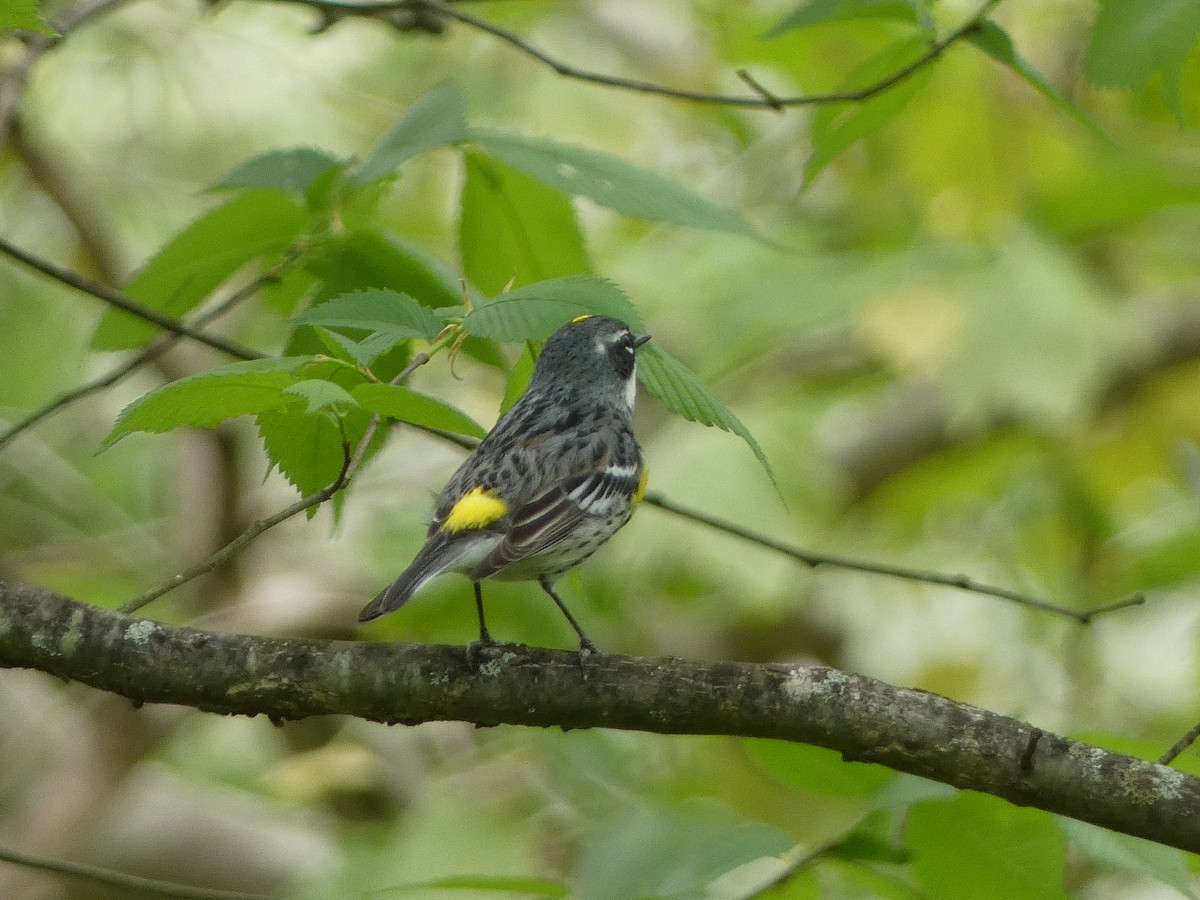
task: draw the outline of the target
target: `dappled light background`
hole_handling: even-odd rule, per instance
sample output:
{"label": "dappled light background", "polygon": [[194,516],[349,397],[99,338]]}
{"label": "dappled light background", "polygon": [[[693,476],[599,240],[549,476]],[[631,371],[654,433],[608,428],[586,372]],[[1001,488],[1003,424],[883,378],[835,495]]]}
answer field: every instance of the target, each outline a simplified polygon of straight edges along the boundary
{"label": "dappled light background", "polygon": [[[278,2],[197,5],[138,0],[82,29],[37,64],[20,103],[21,127],[0,157],[0,235],[42,257],[119,287],[177,230],[224,198],[210,186],[252,156],[291,146],[362,158],[420,96],[451,79],[466,93],[470,123],[592,148],[654,171],[742,213],[765,240],[636,220],[575,200],[591,270],[617,283],[637,306],[659,346],[689,364],[748,426],[772,463],[776,485],[737,436],[682,420],[643,392],[635,415],[653,493],[805,549],[970,576],[1075,610],[1145,591],[1146,602],[1087,624],[972,592],[799,564],[770,550],[650,506],[562,588],[585,628],[606,652],[824,664],[935,692],[1118,748],[1156,757],[1200,717],[1200,141],[1200,56],[1193,52],[1183,78],[1181,127],[1156,81],[1143,92],[1095,90],[1081,73],[1094,3],[1002,1],[993,12],[1024,58],[1082,113],[1077,117],[974,47],[956,44],[924,71],[901,112],[809,178],[814,113],[691,104],[566,80],[491,37],[455,24],[438,36],[347,19],[321,31],[314,10]],[[889,783],[895,800],[877,801],[887,771],[841,765],[829,752],[724,738],[472,728],[455,722],[393,728],[340,718],[273,725],[171,708],[143,708],[29,671],[0,670],[0,843],[148,876],[316,900],[414,884],[405,897],[448,896],[448,877],[465,878],[453,896],[492,896],[498,877],[520,878],[517,894],[564,884],[580,898],[744,896],[788,847],[815,848],[892,803],[951,792],[904,776]],[[186,343],[113,389],[54,415],[0,451],[0,574],[114,608],[221,546],[250,522],[292,503],[296,491],[268,467],[252,421],[166,435],[136,434],[97,452],[121,407],[161,383],[225,361]],[[404,567],[420,544],[435,495],[463,456],[453,445],[399,424],[337,505],[272,529],[236,559],[146,608],[152,617],[238,632],[465,644],[477,630],[468,581],[447,575],[397,614],[356,630],[356,611]],[[504,1],[469,8],[580,67],[701,90],[746,93],[738,67],[778,94],[830,91],[897,34],[895,22],[861,19],[760,38],[794,3],[545,3]],[[9,423],[124,358],[88,348],[101,304],[7,263],[0,265],[0,416]],[[438,149],[408,161],[381,199],[376,227],[462,271],[460,227],[461,155]],[[491,630],[501,640],[571,648],[574,636],[534,584],[486,586]],[[410,382],[491,426],[508,376],[465,355],[451,367],[441,355]],[[791,882],[786,897],[914,896],[895,859],[831,861]],[[1074,849],[1066,888],[1087,899],[1180,897],[1159,878]],[[220,327],[254,348],[280,352],[290,312],[282,288],[236,310]],[[24,899],[126,895],[0,865],[0,896]],[[947,835],[916,822],[904,845],[915,853],[954,853]],[[933,12],[949,28],[975,10],[950,1]],[[974,797],[955,799],[968,823],[992,821]],[[1019,896],[1063,897],[1063,887],[1020,884]],[[1179,765],[1200,770],[1195,749]]]}

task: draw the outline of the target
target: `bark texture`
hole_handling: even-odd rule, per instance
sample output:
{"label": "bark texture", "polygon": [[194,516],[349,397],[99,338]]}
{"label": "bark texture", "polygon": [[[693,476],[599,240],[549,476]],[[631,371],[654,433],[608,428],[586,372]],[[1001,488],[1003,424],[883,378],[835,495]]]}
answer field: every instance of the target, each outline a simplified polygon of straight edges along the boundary
{"label": "bark texture", "polygon": [[277,639],[214,633],[123,615],[29,586],[0,582],[0,666],[33,668],[125,696],[135,703],[180,704],[211,712],[288,719],[327,714],[351,715],[391,724],[444,720],[566,728],[602,727],[674,734],[717,734],[797,740],[839,751],[848,760],[873,762],[963,788],[973,789],[1190,851],[1200,853],[1200,779],[1166,767],[1042,731],[1027,724],[930,693],[898,687],[829,668],[599,655],[582,659],[575,653],[505,645],[480,651],[471,665],[461,647]]}

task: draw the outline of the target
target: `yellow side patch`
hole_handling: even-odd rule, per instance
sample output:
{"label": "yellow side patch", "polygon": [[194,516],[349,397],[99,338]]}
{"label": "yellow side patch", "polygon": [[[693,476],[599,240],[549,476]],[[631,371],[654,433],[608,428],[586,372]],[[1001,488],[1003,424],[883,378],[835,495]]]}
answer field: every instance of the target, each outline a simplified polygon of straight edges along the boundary
{"label": "yellow side patch", "polygon": [[466,530],[483,528],[503,516],[508,510],[508,505],[493,492],[477,487],[468,492],[453,506],[442,527],[445,530],[455,533]]}
{"label": "yellow side patch", "polygon": [[634,505],[640,504],[645,494],[647,488],[649,471],[648,468],[643,468],[640,476],[639,481],[634,497]]}
{"label": "yellow side patch", "polygon": [[586,320],[592,317],[592,314],[584,314],[574,318],[570,320],[570,324],[575,324]]}

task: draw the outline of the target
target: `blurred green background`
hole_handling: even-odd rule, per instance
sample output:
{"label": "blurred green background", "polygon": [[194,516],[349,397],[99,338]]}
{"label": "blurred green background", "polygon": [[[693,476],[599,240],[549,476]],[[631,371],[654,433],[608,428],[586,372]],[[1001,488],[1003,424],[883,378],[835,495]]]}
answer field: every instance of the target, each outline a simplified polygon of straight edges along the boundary
{"label": "blurred green background", "polygon": [[[464,90],[472,123],[595,149],[661,174],[740,212],[769,242],[626,218],[579,199],[574,206],[590,268],[628,292],[660,345],[689,364],[751,429],[773,463],[783,500],[739,439],[675,418],[643,394],[636,420],[655,490],[674,501],[813,550],[960,573],[1079,609],[1145,590],[1148,602],[1086,626],[967,592],[799,565],[767,550],[647,506],[577,577],[563,581],[566,599],[601,648],[618,653],[825,664],[928,690],[1153,758],[1200,718],[1200,302],[1200,56],[1190,38],[1179,71],[1147,76],[1136,89],[1097,89],[1084,72],[1098,6],[1083,0],[1005,0],[991,13],[1061,103],[975,47],[959,42],[912,81],[894,116],[809,173],[823,113],[691,104],[566,80],[478,30],[453,24],[440,36],[347,19],[315,34],[316,12],[283,2],[186,4],[138,0],[100,17],[40,58],[23,87],[13,79],[22,44],[0,36],[19,118],[0,154],[0,235],[98,281],[121,285],[173,234],[222,198],[207,188],[252,156],[298,145],[359,158],[428,90],[451,79]],[[1195,897],[1197,860],[808,749],[730,739],[429,724],[405,729],[338,719],[272,725],[172,708],[143,708],[35,673],[0,670],[0,844],[160,878],[299,898],[554,895],[600,898],[750,896],[781,865],[852,831],[856,836],[771,897]],[[241,419],[213,431],[133,436],[97,453],[120,408],[153,387],[218,362],[209,351],[184,344],[128,381],[25,432],[0,452],[0,575],[113,607],[163,580],[296,496],[268,467],[252,423]],[[400,426],[346,495],[337,524],[328,509],[271,530],[232,563],[157,602],[150,615],[229,631],[352,638],[357,609],[405,566],[420,543],[433,498],[462,456],[453,446]],[[777,94],[827,92],[915,30],[904,14],[849,19],[762,38],[793,6],[779,2],[503,2],[463,4],[579,67],[708,91],[745,93],[740,66]],[[0,263],[0,417],[11,422],[125,357],[89,348],[102,305],[7,262]],[[469,254],[493,259],[486,234],[464,246],[461,157],[437,150],[409,161],[372,211],[375,227],[459,271]],[[466,643],[476,631],[467,581],[447,576],[400,613],[362,630],[362,639]],[[573,647],[565,622],[533,585],[493,585],[488,591],[491,630],[503,640]],[[412,384],[493,423],[506,373],[466,359],[423,367]],[[0,865],[0,895],[16,899],[134,896]],[[283,348],[287,314],[267,299],[240,309],[221,329],[271,353]],[[929,11],[946,32],[976,8],[948,1]],[[1149,15],[1144,4],[1111,2],[1107,14]],[[1162,4],[1187,36],[1188,3]]]}

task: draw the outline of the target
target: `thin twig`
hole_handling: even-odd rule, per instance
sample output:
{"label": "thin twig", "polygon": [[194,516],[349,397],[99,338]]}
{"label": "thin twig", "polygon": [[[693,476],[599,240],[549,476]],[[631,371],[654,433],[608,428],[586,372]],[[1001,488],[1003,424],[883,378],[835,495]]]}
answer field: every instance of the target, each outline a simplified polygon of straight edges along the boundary
{"label": "thin twig", "polygon": [[656,493],[648,493],[642,502],[682,517],[700,523],[775,551],[812,567],[825,566],[951,587],[1004,599],[1014,603],[1062,616],[1085,625],[1100,615],[1143,603],[1146,598],[1141,594],[1135,594],[1105,605],[1087,610],[1075,610],[1004,588],[981,583],[965,575],[942,573],[880,563],[868,562],[840,556],[803,550],[706,514],[683,507]]}
{"label": "thin twig", "polygon": [[325,502],[345,486],[353,461],[359,458],[367,443],[365,439],[359,446],[359,455],[351,456],[349,445],[344,444],[344,462],[336,478],[327,487],[304,497],[282,510],[266,518],[253,522],[235,538],[194,566],[136,597],[119,608],[122,613],[132,614],[167,593],[212,570],[228,561],[264,532],[306,510]]}
{"label": "thin twig", "polygon": [[1169,765],[1200,737],[1200,723],[1198,723],[1184,735],[1167,751],[1158,759],[1158,763],[1162,765]]}
{"label": "thin twig", "polygon": [[79,3],[49,23],[57,34],[51,35],[38,33],[30,37],[23,56],[8,66],[0,80],[0,149],[6,144],[8,128],[21,102],[27,82],[34,66],[43,54],[61,44],[70,34],[94,20],[126,4],[131,0],[99,0],[94,4]]}
{"label": "thin twig", "polygon": [[752,96],[695,91],[587,70],[562,61],[527,41],[517,33],[442,0],[390,0],[386,2],[339,2],[335,0],[283,0],[313,7],[327,14],[354,14],[378,18],[383,13],[421,8],[492,35],[553,70],[558,75],[607,87],[701,103],[743,107],[775,109],[865,100],[894,86],[938,58],[950,46],[978,30],[985,15],[999,0],[989,0],[962,25],[928,47],[919,57],[879,81],[864,88],[829,93],[779,97],[754,82],[749,82],[755,92]]}
{"label": "thin twig", "polygon": [[[162,335],[128,360],[105,374],[59,395],[0,433],[0,450],[19,435],[69,404],[116,384],[144,365],[160,356],[182,339],[179,334],[169,333]],[[295,258],[290,254],[284,261],[260,275],[190,323],[195,327],[201,327],[215,320],[252,295],[265,285],[277,279],[282,270]]]}
{"label": "thin twig", "polygon": [[[382,417],[376,413],[371,419],[352,456],[348,443],[343,445],[344,457],[343,465],[337,477],[326,487],[297,501],[284,509],[266,518],[253,522],[238,536],[194,566],[136,597],[120,607],[120,611],[127,614],[133,613],[169,592],[225,563],[265,532],[302,512],[326,502],[346,486],[362,463],[370,445],[382,421]],[[417,353],[405,368],[390,380],[390,384],[399,384],[421,366],[429,362],[433,353],[442,348],[447,341],[438,341],[430,350]]]}
{"label": "thin twig", "polygon": [[272,900],[269,895],[211,888],[195,887],[136,876],[95,866],[35,856],[0,846],[0,861],[64,876],[120,888],[132,889],[163,897],[182,898],[189,900]]}
{"label": "thin twig", "polygon": [[0,251],[30,268],[65,285],[94,297],[114,307],[175,334],[200,342],[234,357],[247,360],[263,358],[261,354],[223,337],[206,333],[190,326],[176,318],[140,304],[118,291],[42,259],[0,238]]}

